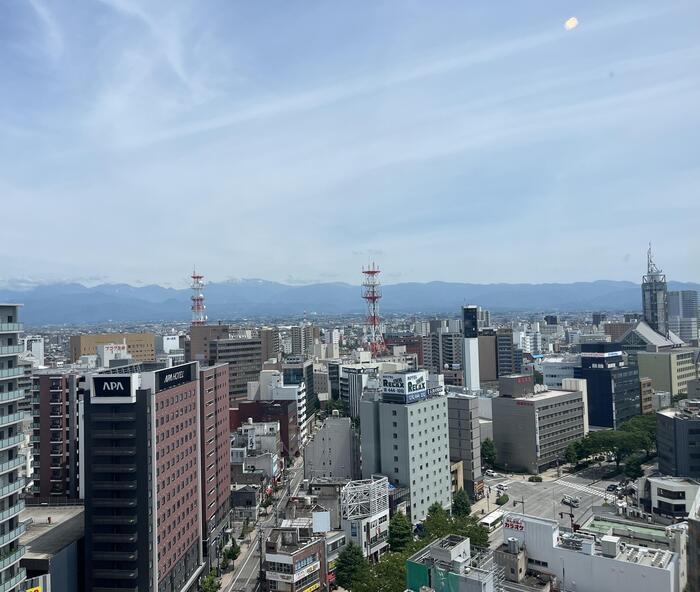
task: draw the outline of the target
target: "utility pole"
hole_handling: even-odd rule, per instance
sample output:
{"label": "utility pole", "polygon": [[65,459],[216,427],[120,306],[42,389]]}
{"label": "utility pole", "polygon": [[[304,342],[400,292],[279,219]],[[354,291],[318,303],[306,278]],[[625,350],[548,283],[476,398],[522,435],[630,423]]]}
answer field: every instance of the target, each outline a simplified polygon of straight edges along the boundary
{"label": "utility pole", "polygon": [[259,582],[261,587],[265,578],[264,573],[264,559],[263,536],[263,528],[259,527],[258,531],[259,539],[259,555],[260,553],[259,562]]}
{"label": "utility pole", "polygon": [[520,500],[516,499],[513,502],[513,507],[515,507],[519,504],[522,505],[522,513],[525,514],[525,505],[524,496],[522,496]]}

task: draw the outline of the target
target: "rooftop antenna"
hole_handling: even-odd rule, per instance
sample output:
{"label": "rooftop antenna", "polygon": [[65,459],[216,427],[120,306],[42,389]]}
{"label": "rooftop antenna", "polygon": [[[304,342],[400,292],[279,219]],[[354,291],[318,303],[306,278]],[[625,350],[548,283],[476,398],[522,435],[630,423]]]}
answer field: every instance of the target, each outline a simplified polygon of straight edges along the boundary
{"label": "rooftop antenna", "polygon": [[192,282],[191,286],[192,294],[191,299],[192,303],[191,307],[192,313],[191,325],[205,325],[207,318],[204,312],[205,310],[203,290],[204,288],[203,278],[204,276],[196,272],[196,268],[194,268],[191,276]]}

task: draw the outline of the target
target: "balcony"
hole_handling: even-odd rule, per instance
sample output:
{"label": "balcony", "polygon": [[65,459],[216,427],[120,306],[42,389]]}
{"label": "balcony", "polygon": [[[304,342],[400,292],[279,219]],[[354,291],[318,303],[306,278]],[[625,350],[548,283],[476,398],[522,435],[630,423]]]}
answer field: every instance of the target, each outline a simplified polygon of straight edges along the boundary
{"label": "balcony", "polygon": [[136,579],[138,576],[138,569],[129,570],[109,569],[93,569],[93,578],[98,579]]}
{"label": "balcony", "polygon": [[111,525],[132,526],[137,524],[137,516],[101,516],[97,515],[93,517],[93,523],[101,525]]}
{"label": "balcony", "polygon": [[97,498],[93,497],[93,501],[92,502],[94,507],[121,508],[131,508],[137,506],[137,500],[129,498]]}
{"label": "balcony", "polygon": [[23,331],[23,323],[0,323],[0,332],[19,332]]}
{"label": "balcony", "polygon": [[18,500],[13,506],[1,512],[0,513],[0,522],[7,520],[17,515],[24,510],[25,506],[25,500]]}
{"label": "balcony", "polygon": [[17,575],[8,580],[0,584],[0,592],[8,592],[14,589],[26,579],[26,571],[23,567],[18,571]]}
{"label": "balcony", "polygon": [[95,447],[90,450],[94,456],[134,456],[136,453],[136,448],[130,447],[121,447],[118,446],[114,447]]}
{"label": "balcony", "polygon": [[94,542],[103,543],[134,543],[138,540],[137,533],[132,533],[125,534],[121,533],[94,533],[92,539],[93,537]]}
{"label": "balcony", "polygon": [[0,369],[0,378],[9,378],[16,377],[24,375],[24,369],[20,367],[16,368],[12,368]]}
{"label": "balcony", "polygon": [[113,473],[117,474],[136,473],[136,465],[132,464],[94,464],[92,468],[94,473]]}
{"label": "balcony", "polygon": [[17,539],[26,532],[27,522],[22,522],[14,529],[10,531],[4,535],[0,536],[0,547],[9,543]]}
{"label": "balcony", "polygon": [[24,412],[18,412],[14,413],[0,416],[0,427],[3,427],[9,425],[18,423],[24,420],[28,415]]}
{"label": "balcony", "polygon": [[104,490],[113,490],[118,491],[131,490],[135,490],[137,486],[137,481],[93,481],[92,485],[93,489]]}
{"label": "balcony", "polygon": [[108,561],[136,561],[138,558],[138,552],[136,551],[127,552],[113,551],[93,551],[92,558],[93,560]]}
{"label": "balcony", "polygon": [[0,558],[0,572],[4,570],[21,559],[25,552],[25,546],[19,546],[8,555],[4,557]]}
{"label": "balcony", "polygon": [[22,443],[24,439],[24,434],[18,434],[4,439],[0,439],[0,450],[4,450],[9,448],[14,447]]}
{"label": "balcony", "polygon": [[12,345],[10,346],[0,346],[0,355],[13,355],[22,353],[24,350],[21,345]]}
{"label": "balcony", "polygon": [[96,430],[92,432],[93,438],[100,438],[114,439],[125,438],[131,439],[136,437],[136,433],[135,430]]}
{"label": "balcony", "polygon": [[20,467],[24,465],[26,461],[25,456],[20,456],[0,464],[0,474],[3,474],[12,470]]}
{"label": "balcony", "polygon": [[136,417],[135,414],[124,414],[102,413],[95,413],[91,416],[93,421],[116,422],[122,423],[135,421]]}
{"label": "balcony", "polygon": [[0,488],[0,498],[3,498],[18,492],[24,489],[28,484],[28,479],[22,478],[17,481],[4,486]]}
{"label": "balcony", "polygon": [[0,403],[10,402],[19,400],[23,399],[25,394],[24,391],[16,390],[11,390],[9,391],[0,392]]}

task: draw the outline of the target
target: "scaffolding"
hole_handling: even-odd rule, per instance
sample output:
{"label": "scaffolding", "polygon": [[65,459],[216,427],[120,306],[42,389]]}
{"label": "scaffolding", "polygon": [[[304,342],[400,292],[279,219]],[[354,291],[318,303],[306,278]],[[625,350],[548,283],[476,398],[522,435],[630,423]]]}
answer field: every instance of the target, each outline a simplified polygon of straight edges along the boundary
{"label": "scaffolding", "polygon": [[387,510],[389,506],[388,497],[388,477],[376,475],[370,479],[350,481],[341,489],[341,504],[342,518],[350,520],[359,519],[380,513]]}

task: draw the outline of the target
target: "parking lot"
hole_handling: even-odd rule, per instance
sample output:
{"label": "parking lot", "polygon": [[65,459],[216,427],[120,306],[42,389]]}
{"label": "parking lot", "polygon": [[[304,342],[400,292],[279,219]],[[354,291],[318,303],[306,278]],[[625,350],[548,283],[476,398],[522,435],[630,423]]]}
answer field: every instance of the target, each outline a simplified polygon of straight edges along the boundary
{"label": "parking lot", "polygon": [[[499,508],[494,502],[498,496],[497,486],[502,483],[506,488],[505,492],[509,497],[509,502],[500,509],[556,520],[563,526],[571,527],[571,517],[567,514],[574,513],[573,523],[582,524],[592,516],[592,506],[602,505],[605,500],[612,504],[617,498],[615,493],[606,491],[607,485],[618,484],[620,477],[610,480],[599,480],[589,474],[578,474],[565,474],[559,479],[533,483],[527,480],[528,475],[502,475],[485,478],[485,485],[488,496],[488,502],[485,514]],[[502,528],[498,528],[490,536],[493,548],[503,541]],[[580,500],[577,508],[562,504],[564,496],[576,497]],[[514,507],[514,501],[518,502]]]}

